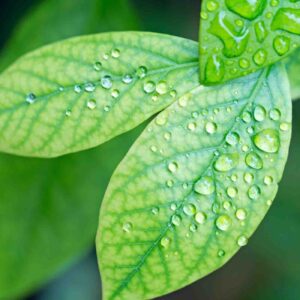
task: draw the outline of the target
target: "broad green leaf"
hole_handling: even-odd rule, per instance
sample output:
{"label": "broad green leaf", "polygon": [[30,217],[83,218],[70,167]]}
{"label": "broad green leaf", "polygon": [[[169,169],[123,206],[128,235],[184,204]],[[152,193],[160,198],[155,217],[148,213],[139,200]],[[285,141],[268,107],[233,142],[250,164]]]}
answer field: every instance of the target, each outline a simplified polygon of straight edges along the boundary
{"label": "broad green leaf", "polygon": [[[71,37],[75,35],[81,35],[116,30],[134,30],[138,29],[138,23],[137,18],[129,2],[125,0],[116,0],[112,1],[108,0],[63,0],[44,0],[41,4],[35,7],[16,27],[12,36],[4,49],[1,53],[0,70],[6,67],[23,54],[34,49],[56,41],[62,39]],[[123,14],[117,13],[120,8]]]}
{"label": "broad green leaf", "polygon": [[287,70],[289,77],[289,82],[290,80],[292,99],[297,101],[300,97],[300,79],[299,75],[300,65],[300,50],[296,50],[291,56],[287,58],[286,62]]}
{"label": "broad green leaf", "polygon": [[203,0],[202,5],[200,31],[200,73],[202,83],[211,84],[219,83],[251,73],[261,68],[272,64],[291,54],[300,44],[300,5],[299,1],[291,1],[287,0],[277,1],[273,1],[259,0],[255,1],[241,0],[224,0],[220,1],[208,0]]}
{"label": "broad green leaf", "polygon": [[23,57],[0,75],[0,150],[9,153],[28,156],[45,157],[52,157],[91,148],[135,127],[174,101],[174,95],[183,93],[194,86],[196,82],[191,82],[190,77],[198,71],[197,63],[198,59],[197,43],[180,38],[160,34],[123,32],[87,36],[70,39],[42,48]]}
{"label": "broad green leaf", "polygon": [[[287,77],[284,68],[275,66],[218,87],[210,88],[199,87],[192,90],[156,117],[136,142],[116,171],[112,178],[102,204],[97,242],[99,262],[104,288],[104,299],[149,299],[168,293],[185,286],[221,267],[246,243],[264,217],[275,197],[287,157],[291,132],[291,102]],[[192,80],[197,81],[197,75]]]}
{"label": "broad green leaf", "polygon": [[[99,200],[112,171],[125,153],[138,133],[134,133],[116,140],[100,149],[52,160],[25,159],[7,155],[0,154],[0,208],[1,212],[0,227],[0,299],[8,299],[20,297],[36,289],[87,252],[93,244],[97,225],[97,216],[100,204]],[[0,69],[26,51],[61,38],[78,34],[86,34],[107,29],[132,29],[135,18],[133,13],[123,8],[127,2],[123,0],[108,1],[98,0],[87,1],[83,0],[48,0],[43,2],[24,18],[18,27],[5,50],[0,55]],[[116,7],[122,7],[122,14],[117,16],[111,11],[115,11]],[[118,24],[118,27],[112,27],[112,23]],[[90,174],[83,178],[82,174]]]}

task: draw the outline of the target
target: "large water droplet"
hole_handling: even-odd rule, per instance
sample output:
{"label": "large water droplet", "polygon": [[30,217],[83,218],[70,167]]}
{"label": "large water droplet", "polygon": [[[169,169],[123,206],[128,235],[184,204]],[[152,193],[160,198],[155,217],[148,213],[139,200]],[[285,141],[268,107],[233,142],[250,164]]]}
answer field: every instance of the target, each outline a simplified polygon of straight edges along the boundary
{"label": "large water droplet", "polygon": [[259,66],[263,65],[266,61],[267,57],[267,53],[264,49],[260,49],[254,54],[253,59],[256,65],[257,64]]}
{"label": "large water droplet", "polygon": [[217,218],[216,223],[217,228],[223,231],[227,231],[230,227],[232,223],[232,222],[231,218],[227,215],[222,215]]}
{"label": "large water droplet", "polygon": [[262,169],[263,165],[263,162],[261,158],[258,154],[254,152],[250,152],[246,157],[246,164],[250,167],[257,170]]}
{"label": "large water droplet", "polygon": [[212,194],[215,190],[215,187],[213,179],[211,177],[205,176],[206,177],[202,177],[199,181],[196,182],[194,190],[198,193],[204,195],[208,195]]}
{"label": "large water droplet", "polygon": [[218,171],[223,172],[227,172],[233,169],[238,163],[239,159],[239,155],[236,153],[232,153],[230,154],[224,154],[220,156],[219,157],[216,161],[214,165],[215,169]]}
{"label": "large water droplet", "polygon": [[263,21],[260,21],[255,24],[255,31],[257,40],[261,43],[264,41],[268,34],[268,30],[267,32],[265,25]]}
{"label": "large water droplet", "polygon": [[296,34],[300,35],[300,25],[299,27],[300,21],[300,9],[290,8],[280,8],[277,12],[275,16],[271,25],[272,30],[278,30],[278,29],[286,31],[290,33]]}
{"label": "large water droplet", "polygon": [[257,134],[253,137],[254,145],[255,143],[256,147],[265,152],[270,153],[274,153],[278,152],[280,146],[280,142],[279,135],[277,131],[273,129],[265,129]]}
{"label": "large water droplet", "polygon": [[205,74],[207,82],[214,83],[216,83],[222,80],[225,74],[225,69],[224,64],[222,60],[219,56],[215,55],[213,55],[209,57],[206,64]]}
{"label": "large water droplet", "polygon": [[260,122],[264,120],[266,116],[266,112],[265,108],[260,105],[259,105],[255,107],[254,112],[254,116],[255,120]]}
{"label": "large water droplet", "polygon": [[245,18],[249,20],[252,20],[256,18],[263,13],[264,10],[266,6],[267,1],[263,0],[226,0],[225,2],[228,9]]}

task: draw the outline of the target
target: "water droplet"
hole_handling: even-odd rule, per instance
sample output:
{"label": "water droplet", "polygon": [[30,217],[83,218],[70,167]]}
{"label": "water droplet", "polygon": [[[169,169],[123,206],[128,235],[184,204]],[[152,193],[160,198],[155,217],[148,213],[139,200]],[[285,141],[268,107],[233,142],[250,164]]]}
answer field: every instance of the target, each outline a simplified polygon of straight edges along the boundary
{"label": "water droplet", "polygon": [[255,185],[251,187],[250,187],[248,191],[248,195],[250,199],[255,200],[257,200],[259,197],[261,193],[261,192],[260,188],[256,185]]}
{"label": "water droplet", "polygon": [[127,233],[129,233],[132,229],[133,226],[132,223],[128,222],[124,224],[123,227],[123,231]]}
{"label": "water droplet", "polygon": [[223,78],[225,74],[225,69],[223,60],[218,56],[217,55],[213,55],[208,58],[206,65],[205,73],[206,79],[207,82],[214,83],[220,82]]}
{"label": "water droplet", "polygon": [[69,109],[65,111],[65,113],[66,117],[70,117],[72,113],[73,112]]}
{"label": "water droplet", "polygon": [[206,177],[202,177],[199,181],[197,181],[194,188],[197,193],[204,195],[210,195],[215,191],[215,187],[213,179],[211,177],[205,176]]}
{"label": "water droplet", "polygon": [[287,123],[281,123],[280,125],[280,129],[283,131],[288,131],[290,127],[291,126]]}
{"label": "water droplet", "polygon": [[250,64],[249,60],[245,58],[243,58],[239,60],[239,66],[244,69],[245,69],[249,68]]}
{"label": "water droplet", "polygon": [[186,204],[188,205],[184,205],[183,210],[186,215],[191,216],[196,214],[196,206],[193,204]]}
{"label": "water droplet", "polygon": [[171,219],[172,224],[176,226],[179,226],[181,222],[181,217],[178,215],[173,215]]}
{"label": "water droplet", "polygon": [[249,184],[253,182],[252,181],[254,180],[254,178],[253,174],[252,174],[248,172],[247,171],[244,175],[244,181]]}
{"label": "water droplet", "polygon": [[111,96],[115,99],[117,99],[118,98],[120,94],[119,90],[115,89],[114,89],[111,94]]}
{"label": "water droplet", "polygon": [[224,154],[219,157],[215,163],[214,166],[217,171],[223,172],[227,172],[231,170],[238,164],[239,156],[237,153],[233,153],[229,154]]}
{"label": "water droplet", "polygon": [[153,93],[155,91],[156,87],[155,83],[151,81],[147,81],[149,82],[145,82],[144,85],[144,91],[148,94]]}
{"label": "water droplet", "polygon": [[243,209],[238,209],[236,212],[236,216],[238,220],[242,221],[246,219],[247,215],[247,212]]}
{"label": "water droplet", "polygon": [[226,0],[225,2],[228,9],[245,18],[249,20],[253,20],[257,17],[262,14],[264,10],[266,5],[266,1],[264,0],[238,0],[240,1],[232,0]]}
{"label": "water droplet", "polygon": [[238,246],[242,247],[247,245],[248,243],[248,238],[243,235],[239,237],[237,241]]}
{"label": "water droplet", "polygon": [[104,111],[107,112],[110,110],[110,106],[108,105],[104,107]]}
{"label": "water droplet", "polygon": [[228,187],[227,190],[227,195],[231,198],[235,198],[238,192],[238,190],[234,187]]}
{"label": "water droplet", "polygon": [[262,169],[263,165],[263,162],[261,158],[258,154],[254,152],[250,152],[246,157],[246,164],[250,167],[257,170]]}
{"label": "water droplet", "polygon": [[191,224],[189,230],[190,228],[190,231],[194,233],[195,232],[196,232],[198,227],[197,226],[196,224]]}
{"label": "water droplet", "polygon": [[168,86],[166,82],[164,81],[159,82],[156,86],[156,91],[159,95],[163,95],[167,93],[168,91]]}
{"label": "water droplet", "polygon": [[217,228],[223,231],[227,231],[230,227],[232,223],[232,222],[231,218],[227,215],[222,215],[217,218],[216,223]]}
{"label": "water droplet", "polygon": [[36,100],[36,95],[33,93],[29,93],[26,97],[26,102],[29,104],[33,104]]}
{"label": "water droplet", "polygon": [[95,99],[90,99],[89,101],[88,99],[87,106],[90,110],[94,110],[97,106],[97,103]]}
{"label": "water droplet", "polygon": [[170,246],[171,242],[171,239],[167,237],[165,237],[161,239],[161,246],[166,249]]}
{"label": "water droplet", "polygon": [[205,126],[205,129],[208,134],[214,134],[216,132],[217,128],[217,127],[216,123],[212,122],[207,122]]}
{"label": "water droplet", "polygon": [[130,84],[133,80],[133,76],[129,74],[125,74],[127,75],[124,75],[122,79],[123,83],[128,84]]}
{"label": "water droplet", "polygon": [[226,253],[225,252],[224,250],[219,250],[218,253],[218,257],[224,257]]}
{"label": "water droplet", "polygon": [[114,58],[119,58],[120,56],[120,50],[118,49],[113,49],[111,52],[111,56]]}
{"label": "water droplet", "polygon": [[192,122],[188,124],[187,128],[191,131],[195,131],[195,130],[197,126],[198,125],[194,122]]}
{"label": "water droplet", "polygon": [[106,60],[110,59],[109,58],[109,54],[108,53],[104,53],[103,55],[103,59]]}
{"label": "water droplet", "polygon": [[218,7],[219,6],[217,2],[215,1],[208,1],[207,4],[207,10],[211,12],[215,11]]}
{"label": "water droplet", "polygon": [[265,21],[260,21],[255,24],[255,31],[257,40],[261,43],[265,40],[268,34],[268,30],[267,32],[264,22]]}
{"label": "water droplet", "polygon": [[101,78],[101,86],[105,89],[109,89],[111,88],[113,84],[111,76],[107,75]]}
{"label": "water droplet", "polygon": [[136,73],[137,77],[141,79],[142,79],[146,77],[148,71],[146,67],[145,66],[141,66],[137,69]]}
{"label": "water droplet", "polygon": [[157,153],[157,149],[158,150],[156,146],[152,145],[150,148],[151,151],[155,153],[156,151]]}
{"label": "water droplet", "polygon": [[174,203],[172,203],[170,207],[170,208],[172,211],[176,211],[177,207],[178,206]]}
{"label": "water droplet", "polygon": [[157,215],[159,212],[159,208],[155,207],[153,207],[151,211],[153,215]]}
{"label": "water droplet", "polygon": [[246,123],[250,123],[252,119],[251,116],[252,115],[248,112],[244,112],[242,115],[242,120]]}
{"label": "water droplet", "polygon": [[[292,8],[280,8],[276,13],[272,22],[271,26],[272,30],[282,30],[291,33],[299,35],[300,33],[300,25],[299,27],[300,19],[300,9]],[[294,2],[296,1],[291,1]]]}
{"label": "water droplet", "polygon": [[197,212],[195,216],[195,221],[199,224],[204,224],[207,218],[206,214],[202,212]]}
{"label": "water droplet", "polygon": [[277,109],[272,109],[269,114],[271,120],[278,121],[281,117],[281,112]]}
{"label": "water droplet", "polygon": [[166,132],[164,135],[164,139],[168,141],[171,139],[172,135],[170,132]]}
{"label": "water droplet", "polygon": [[223,208],[228,211],[228,209],[229,211],[232,205],[231,206],[231,202],[228,201],[224,201],[223,204]]}
{"label": "water droplet", "polygon": [[253,58],[254,62],[259,66],[263,65],[266,61],[267,57],[267,53],[264,49],[260,49],[254,54]]}
{"label": "water droplet", "polygon": [[84,86],[84,90],[87,92],[91,92],[95,91],[96,88],[94,84],[92,83],[86,83]]}
{"label": "water droplet", "polygon": [[171,188],[172,186],[173,188],[174,182],[174,181],[170,179],[171,180],[167,180],[166,185]]}
{"label": "water droplet", "polygon": [[176,98],[177,94],[176,90],[172,90],[171,92],[170,90],[170,95],[172,98]]}
{"label": "water droplet", "polygon": [[178,164],[176,162],[172,162],[168,164],[168,169],[171,173],[175,173],[176,172],[178,168]]}
{"label": "water droplet", "polygon": [[273,182],[273,178],[270,176],[266,176],[265,175],[264,180],[265,185],[271,185]]}
{"label": "water droplet", "polygon": [[259,105],[255,107],[254,112],[254,116],[255,120],[260,122],[264,120],[266,116],[266,110],[261,106]]}
{"label": "water droplet", "polygon": [[231,132],[233,133],[229,133],[226,137],[226,141],[229,145],[233,146],[237,145],[240,139],[239,135],[237,134],[239,133]]}
{"label": "water droplet", "polygon": [[183,96],[179,98],[178,103],[180,107],[186,107],[190,98],[190,95],[183,95]]}
{"label": "water droplet", "polygon": [[75,93],[81,93],[82,91],[82,89],[80,85],[75,85],[74,88]]}
{"label": "water droplet", "polygon": [[94,63],[94,70],[96,71],[100,71],[102,66],[101,62],[98,61]]}
{"label": "water droplet", "polygon": [[155,122],[157,125],[162,126],[166,124],[168,115],[167,116],[167,112],[163,112],[161,113],[156,117]]}
{"label": "water droplet", "polygon": [[276,37],[275,38],[273,44],[275,50],[279,56],[282,56],[286,54],[290,49],[290,39],[287,37],[281,35]]}
{"label": "water droplet", "polygon": [[280,142],[279,135],[277,131],[273,129],[265,129],[254,136],[253,140],[256,147],[265,152],[270,153],[274,153],[278,152],[280,146]]}

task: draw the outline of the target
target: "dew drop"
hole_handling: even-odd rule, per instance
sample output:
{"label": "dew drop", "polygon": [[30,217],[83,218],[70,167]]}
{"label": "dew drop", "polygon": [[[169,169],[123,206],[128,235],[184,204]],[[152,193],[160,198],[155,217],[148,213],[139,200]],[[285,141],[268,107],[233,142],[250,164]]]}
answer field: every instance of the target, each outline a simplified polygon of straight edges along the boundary
{"label": "dew drop", "polygon": [[227,231],[231,226],[232,222],[231,218],[227,215],[222,215],[217,218],[216,223],[217,228],[223,231]]}
{"label": "dew drop", "polygon": [[115,89],[114,89],[111,94],[111,96],[115,99],[117,99],[118,98],[120,94],[119,90]]}
{"label": "dew drop", "polygon": [[[169,188],[173,187],[174,183],[174,181],[170,179],[171,180],[167,180],[166,184],[168,188],[169,186]],[[156,149],[156,151],[157,151],[157,150]]]}
{"label": "dew drop", "polygon": [[196,214],[196,206],[193,204],[186,204],[188,205],[184,205],[183,210],[186,215],[191,216]]}
{"label": "dew drop", "polygon": [[122,79],[123,83],[128,84],[132,83],[133,79],[133,76],[129,74],[125,74],[127,75],[124,75]]}
{"label": "dew drop", "polygon": [[264,179],[264,184],[268,186],[272,184],[273,182],[273,178],[270,176],[265,176]]}
{"label": "dew drop", "polygon": [[229,133],[226,137],[226,141],[229,145],[233,146],[237,145],[240,139],[239,135],[237,134],[239,133],[231,132],[233,133]]}
{"label": "dew drop", "polygon": [[254,54],[253,59],[256,65],[257,64],[259,66],[263,65],[266,61],[267,57],[267,53],[264,49],[260,49]]}
{"label": "dew drop", "polygon": [[274,153],[278,152],[280,146],[280,142],[279,135],[277,131],[273,129],[265,129],[254,136],[253,140],[256,147],[263,151],[267,153]]}
{"label": "dew drop", "polygon": [[269,114],[271,120],[278,121],[281,117],[281,112],[277,109],[272,109]]}
{"label": "dew drop", "polygon": [[73,112],[69,109],[65,111],[65,115],[66,117],[70,117],[72,113]]}
{"label": "dew drop", "polygon": [[77,94],[82,92],[82,89],[80,85],[75,85],[74,88],[75,93],[77,93]]}
{"label": "dew drop", "polygon": [[238,163],[239,157],[237,153],[233,154],[233,153],[231,154],[224,154],[220,156],[219,157],[216,161],[214,165],[214,168],[218,171],[223,172],[227,172],[233,169]]}
{"label": "dew drop", "polygon": [[159,212],[159,208],[155,207],[153,207],[151,211],[153,215],[157,215]]}
{"label": "dew drop", "polygon": [[137,77],[141,79],[142,79],[146,77],[148,71],[146,67],[145,66],[141,66],[137,69],[136,73]]}
{"label": "dew drop", "polygon": [[245,236],[243,235],[239,237],[237,241],[238,246],[242,247],[247,245],[248,243],[248,238]]}
{"label": "dew drop", "polygon": [[111,88],[113,83],[112,80],[111,76],[107,75],[101,78],[101,86],[105,89],[109,89]]}
{"label": "dew drop", "polygon": [[287,37],[281,35],[274,38],[273,46],[278,55],[281,56],[285,55],[290,49],[290,39]]}
{"label": "dew drop", "polygon": [[283,131],[288,131],[290,127],[291,126],[287,123],[281,123],[280,125],[280,129]]}
{"label": "dew drop", "polygon": [[244,112],[242,115],[242,120],[246,123],[250,123],[252,119],[251,116],[252,115],[248,112]]}
{"label": "dew drop", "polygon": [[102,66],[101,62],[98,61],[94,63],[94,70],[96,71],[100,71]]}
{"label": "dew drop", "polygon": [[29,93],[26,97],[26,102],[29,104],[33,104],[36,100],[36,95],[33,93]]}
{"label": "dew drop", "polygon": [[263,162],[261,158],[258,154],[254,152],[250,152],[246,157],[246,159],[245,160],[247,165],[252,168],[257,170],[262,169],[263,165]]}
{"label": "dew drop", "polygon": [[197,212],[195,216],[195,221],[199,224],[204,224],[206,221],[207,217],[205,213],[201,212]]}
{"label": "dew drop", "polygon": [[205,195],[210,195],[215,191],[215,187],[214,182],[212,178],[213,177],[204,176],[206,177],[202,177],[199,181],[197,181],[194,188],[196,193],[200,194]]}
{"label": "dew drop", "polygon": [[225,252],[224,250],[219,250],[218,253],[218,257],[224,257],[226,253]]}
{"label": "dew drop", "polygon": [[171,243],[171,239],[167,237],[165,237],[161,239],[161,246],[166,249],[169,248],[169,247]]}
{"label": "dew drop", "polygon": [[192,122],[188,124],[187,128],[191,131],[195,131],[197,126],[198,125],[194,122]]}
{"label": "dew drop", "polygon": [[254,178],[253,174],[252,174],[248,172],[247,171],[244,175],[244,181],[249,184],[251,184],[254,179]]}
{"label": "dew drop", "polygon": [[156,87],[155,83],[151,81],[147,81],[149,82],[145,82],[144,85],[144,91],[148,94],[153,93],[155,91]]}
{"label": "dew drop", "polygon": [[197,231],[197,227],[198,228],[196,224],[191,224],[189,228],[192,233],[193,231],[193,233]]}
{"label": "dew drop", "polygon": [[176,172],[178,168],[178,164],[176,162],[172,162],[168,164],[168,169],[171,173],[175,173]]}
{"label": "dew drop", "polygon": [[211,12],[215,11],[218,7],[219,6],[217,2],[215,1],[208,1],[207,4],[207,10]]}
{"label": "dew drop", "polygon": [[257,200],[259,197],[261,193],[261,192],[260,188],[256,185],[255,185],[251,187],[250,187],[248,191],[248,195],[250,199],[255,200]]}
{"label": "dew drop", "polygon": [[216,55],[212,55],[212,56],[208,58],[206,66],[206,74],[205,74],[207,82],[214,83],[220,82],[223,78],[225,74],[225,69],[223,60],[218,56]]}
{"label": "dew drop", "polygon": [[118,49],[113,49],[111,52],[111,56],[114,58],[119,58],[120,56],[120,50]]}
{"label": "dew drop", "polygon": [[250,64],[249,60],[245,58],[243,58],[239,60],[239,66],[244,69],[245,69],[249,68]]}
{"label": "dew drop", "polygon": [[92,83],[86,83],[84,86],[84,90],[87,92],[91,92],[95,91],[96,88],[94,84]]}
{"label": "dew drop", "polygon": [[156,86],[156,91],[159,95],[163,95],[167,93],[168,91],[168,86],[166,82],[164,81],[159,82]]}
{"label": "dew drop", "polygon": [[127,233],[129,233],[132,229],[133,226],[132,223],[128,222],[124,224],[123,225],[123,231]]}
{"label": "dew drop", "polygon": [[228,187],[227,190],[227,195],[231,198],[235,198],[238,192],[238,190],[234,187]]}
{"label": "dew drop", "polygon": [[181,222],[181,217],[178,215],[173,215],[171,219],[172,224],[176,226],[179,226]]}
{"label": "dew drop", "polygon": [[157,125],[162,126],[166,124],[167,120],[167,113],[163,112],[157,116],[155,120],[155,122]]}
{"label": "dew drop", "polygon": [[260,122],[264,120],[266,116],[266,111],[263,106],[258,105],[254,110],[254,116],[255,120]]}
{"label": "dew drop", "polygon": [[238,209],[236,212],[236,216],[238,220],[243,221],[245,220],[247,216],[247,212],[243,209]]}
{"label": "dew drop", "polygon": [[212,122],[207,122],[205,126],[205,129],[208,134],[214,134],[216,132],[217,128],[217,127],[216,123]]}
{"label": "dew drop", "polygon": [[88,99],[87,106],[90,110],[94,110],[97,106],[97,103],[95,99],[90,99],[89,101]]}
{"label": "dew drop", "polygon": [[235,0],[226,0],[225,2],[228,9],[245,18],[249,20],[253,20],[254,19],[263,13],[264,10],[266,5],[266,1],[264,0],[239,0],[238,2]]}

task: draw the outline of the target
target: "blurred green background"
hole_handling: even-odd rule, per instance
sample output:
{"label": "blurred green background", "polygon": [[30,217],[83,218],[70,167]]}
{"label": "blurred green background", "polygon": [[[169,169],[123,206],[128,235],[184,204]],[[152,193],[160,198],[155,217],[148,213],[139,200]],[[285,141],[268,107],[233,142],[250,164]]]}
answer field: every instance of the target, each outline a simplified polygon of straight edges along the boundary
{"label": "blurred green background", "polygon": [[[289,159],[285,172],[283,180],[280,185],[279,193],[274,204],[266,218],[250,241],[249,246],[243,249],[222,269],[186,288],[173,294],[160,298],[167,300],[184,299],[227,300],[278,300],[292,300],[300,299],[300,162],[300,102],[294,102],[294,108],[293,137]],[[127,20],[128,25],[125,29],[122,22],[118,22],[118,18],[122,18],[124,10],[117,6],[114,10],[115,17],[110,19],[109,10],[104,10],[97,20],[105,30],[141,30],[161,32],[180,36],[197,40],[200,4],[200,0],[154,0],[150,1],[140,0],[132,0],[130,9],[135,16],[133,20]],[[20,299],[37,300],[63,300],[100,299],[101,289],[94,248],[91,243],[89,253],[76,259],[76,263],[62,268],[55,278],[26,298]],[[26,14],[46,0],[24,0],[6,1],[2,0],[0,6],[0,48],[4,47],[15,31],[15,27]],[[110,167],[106,168],[111,172],[120,158],[127,150],[133,138],[125,138],[127,142],[122,142],[123,149],[117,149]],[[110,174],[106,174],[103,178],[93,178],[102,186],[106,184]],[[0,54],[0,60],[9,60],[7,51]],[[84,9],[88,9],[90,0],[86,0],[81,12],[84,16]],[[19,42],[18,47],[26,49],[26,39]],[[28,39],[35,38],[36,32],[34,31],[28,35]],[[113,5],[114,0],[98,0],[108,3]],[[115,148],[112,143],[106,147]],[[62,16],[67,19],[71,15]],[[18,269],[14,270],[18,277]],[[78,34],[83,33],[78,28]],[[52,11],[55,19],[56,12]]]}

